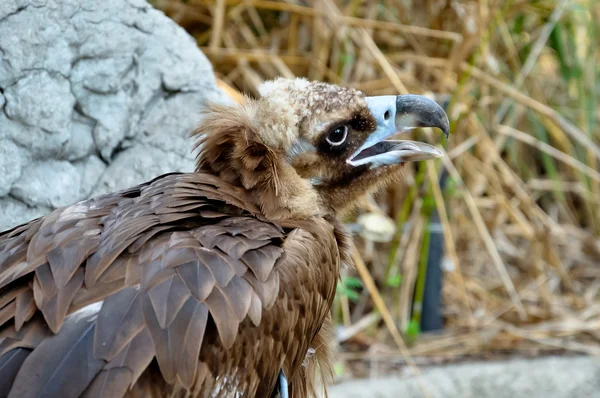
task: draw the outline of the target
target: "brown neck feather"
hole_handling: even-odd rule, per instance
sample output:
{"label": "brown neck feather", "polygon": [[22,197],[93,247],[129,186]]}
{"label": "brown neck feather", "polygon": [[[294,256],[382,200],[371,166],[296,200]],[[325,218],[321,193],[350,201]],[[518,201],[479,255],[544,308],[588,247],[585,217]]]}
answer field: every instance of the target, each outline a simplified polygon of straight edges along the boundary
{"label": "brown neck feather", "polygon": [[193,134],[197,139],[198,152],[196,171],[204,171],[215,175],[230,184],[246,189],[268,219],[301,219],[322,215],[323,211],[317,194],[308,181],[300,177],[286,159],[282,150],[270,148],[264,144],[257,133],[259,126],[255,126],[252,120],[257,107],[248,98],[242,106],[212,105],[208,108],[201,126]]}
{"label": "brown neck feather", "polygon": [[321,197],[323,202],[329,204],[336,215],[340,217],[354,210],[365,197],[369,193],[374,193],[401,179],[403,164],[380,167],[373,170],[366,170],[359,174],[335,184],[330,184],[317,187],[319,196]]}

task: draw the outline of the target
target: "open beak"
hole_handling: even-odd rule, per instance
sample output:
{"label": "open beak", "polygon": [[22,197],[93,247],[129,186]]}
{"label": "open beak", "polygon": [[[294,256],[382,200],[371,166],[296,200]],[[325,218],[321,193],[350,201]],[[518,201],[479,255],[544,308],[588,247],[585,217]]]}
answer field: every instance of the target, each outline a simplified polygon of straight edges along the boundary
{"label": "open beak", "polygon": [[437,127],[441,129],[447,140],[449,133],[449,120],[443,108],[431,99],[417,95],[401,95],[397,96],[383,96],[367,97],[366,100],[370,110],[377,122],[377,128],[367,139],[363,144],[346,162],[353,166],[369,164],[373,167],[396,164],[442,157],[444,153],[434,146],[421,142],[405,140],[385,140],[394,135],[418,127]]}

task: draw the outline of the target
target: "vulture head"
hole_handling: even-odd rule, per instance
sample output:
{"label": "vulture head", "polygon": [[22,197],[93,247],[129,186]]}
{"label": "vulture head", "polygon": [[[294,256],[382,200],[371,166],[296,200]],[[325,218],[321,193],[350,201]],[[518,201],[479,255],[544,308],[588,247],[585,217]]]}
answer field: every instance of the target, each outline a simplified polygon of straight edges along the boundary
{"label": "vulture head", "polygon": [[415,141],[390,139],[395,135],[416,127],[438,127],[448,137],[449,122],[444,110],[434,101],[418,95],[380,96],[369,97],[354,89],[299,78],[293,80],[280,78],[263,83],[259,88],[260,99],[245,99],[243,104],[234,106],[212,105],[207,109],[202,127],[196,131],[199,149],[197,169],[209,171],[232,183],[240,185],[254,194],[264,213],[272,217],[304,217],[327,213],[337,215],[350,208],[363,196],[397,177],[404,163],[441,157],[444,152],[429,144]]}

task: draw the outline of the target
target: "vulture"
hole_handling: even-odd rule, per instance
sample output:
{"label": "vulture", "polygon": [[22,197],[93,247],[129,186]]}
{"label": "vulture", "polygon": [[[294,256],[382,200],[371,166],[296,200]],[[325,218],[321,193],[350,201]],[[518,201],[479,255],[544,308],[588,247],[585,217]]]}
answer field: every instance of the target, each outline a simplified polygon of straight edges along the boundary
{"label": "vulture", "polygon": [[444,110],[434,101],[418,95],[367,96],[358,90],[304,79],[277,79],[261,83],[258,97],[236,105],[210,104],[201,112],[202,122],[192,134],[197,154],[195,172],[166,174],[137,186],[85,200],[0,233],[0,396],[14,398],[47,397],[306,397],[320,395],[331,376],[332,334],[330,311],[341,267],[351,263],[351,242],[341,218],[367,194],[400,177],[404,163],[441,157],[442,150],[422,142],[389,138],[414,127],[438,127],[448,138],[449,122]]}

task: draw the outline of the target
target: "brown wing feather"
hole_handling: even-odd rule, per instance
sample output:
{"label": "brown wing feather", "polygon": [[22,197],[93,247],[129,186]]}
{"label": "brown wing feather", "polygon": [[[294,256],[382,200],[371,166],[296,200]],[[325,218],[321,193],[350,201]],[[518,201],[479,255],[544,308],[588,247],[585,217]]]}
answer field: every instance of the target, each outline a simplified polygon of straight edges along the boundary
{"label": "brown wing feather", "polygon": [[8,352],[4,355],[0,357],[0,375],[3,375],[0,379],[0,396],[4,397],[8,396],[15,378],[23,363],[32,350],[24,348],[17,348]]}
{"label": "brown wing feather", "polygon": [[15,326],[16,330],[20,330],[24,323],[33,317],[37,309],[34,299],[33,293],[31,289],[28,289],[21,292],[16,298],[16,307],[14,317],[15,321]]}
{"label": "brown wing feather", "polygon": [[94,343],[94,355],[98,358],[108,361],[112,361],[145,327],[143,315],[139,310],[140,302],[140,293],[139,288],[133,287],[127,287],[106,298],[102,305],[102,309],[98,314]]}
{"label": "brown wing feather", "polygon": [[89,316],[81,316],[75,315],[71,322],[67,322],[59,333],[43,340],[28,356],[23,363],[16,377],[8,397],[12,398],[45,397],[78,397],[103,367],[104,361],[93,357],[92,350],[95,324]]}
{"label": "brown wing feather", "polygon": [[[286,349],[294,346],[294,339],[305,340],[306,335],[315,334],[327,313],[334,291],[339,259],[332,226],[321,219],[306,222],[302,230],[296,225],[281,226],[262,220],[258,208],[242,190],[226,185],[211,175],[195,174],[170,174],[125,191],[88,200],[56,211],[45,217],[0,234],[0,364],[18,372],[9,388],[10,396],[121,396],[139,381],[139,391],[175,391],[182,388],[208,392],[246,391],[249,395],[266,394],[273,386],[278,370],[285,361],[287,374],[297,373],[310,342],[290,350],[291,358],[286,359]],[[155,357],[165,382],[144,374],[154,374],[150,366]],[[306,281],[300,292],[286,287],[299,281]],[[327,275],[313,271],[327,267]]]}
{"label": "brown wing feather", "polygon": [[132,377],[131,371],[126,368],[115,368],[101,371],[97,377],[92,382],[82,395],[83,398],[95,398],[116,397],[120,397],[124,396],[129,388]]}

